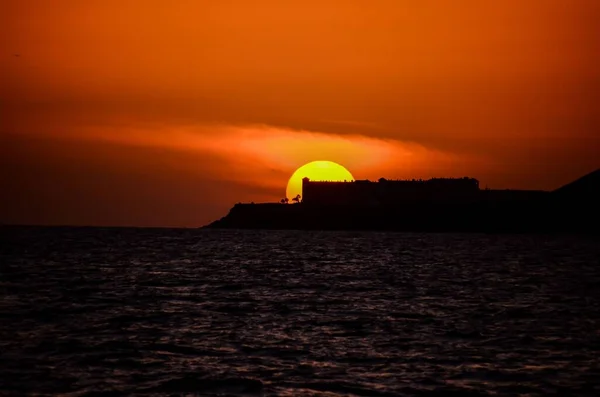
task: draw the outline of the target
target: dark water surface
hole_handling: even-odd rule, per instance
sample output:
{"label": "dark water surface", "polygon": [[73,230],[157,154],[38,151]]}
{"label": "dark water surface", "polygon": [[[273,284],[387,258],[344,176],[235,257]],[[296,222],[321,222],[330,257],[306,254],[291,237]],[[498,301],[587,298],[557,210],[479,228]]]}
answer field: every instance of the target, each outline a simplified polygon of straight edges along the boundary
{"label": "dark water surface", "polygon": [[2,245],[0,256],[0,395],[194,395],[371,396],[600,395],[600,245],[597,237],[305,232],[227,231],[149,229],[37,228],[1,228]]}

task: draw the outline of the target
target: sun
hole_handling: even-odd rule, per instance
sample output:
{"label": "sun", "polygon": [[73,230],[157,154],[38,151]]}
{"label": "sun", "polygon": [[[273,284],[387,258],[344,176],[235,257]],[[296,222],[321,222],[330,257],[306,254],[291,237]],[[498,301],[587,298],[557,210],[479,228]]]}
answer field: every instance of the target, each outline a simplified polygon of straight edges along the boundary
{"label": "sun", "polygon": [[313,161],[302,166],[293,173],[288,182],[286,190],[286,197],[290,199],[302,194],[302,180],[305,176],[314,181],[351,181],[355,179],[346,168],[341,165],[331,161]]}

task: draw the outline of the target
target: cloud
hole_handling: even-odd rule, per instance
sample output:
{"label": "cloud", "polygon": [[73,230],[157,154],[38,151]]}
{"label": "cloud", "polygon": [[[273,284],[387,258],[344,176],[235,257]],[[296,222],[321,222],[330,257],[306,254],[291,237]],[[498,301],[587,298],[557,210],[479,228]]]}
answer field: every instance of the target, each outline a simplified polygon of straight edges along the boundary
{"label": "cloud", "polygon": [[[64,139],[110,142],[114,144],[143,147],[154,147],[183,152],[194,153],[198,156],[198,164],[189,166],[209,171],[207,178],[235,181],[246,181],[265,186],[285,186],[285,180],[295,169],[308,162],[318,160],[328,160],[337,162],[345,166],[358,178],[377,178],[381,176],[403,178],[437,176],[463,172],[459,165],[482,160],[475,158],[427,148],[414,142],[403,142],[392,139],[383,139],[348,133],[344,135],[277,127],[266,125],[234,125],[214,124],[192,125],[173,125],[169,126],[143,124],[139,126],[126,125],[118,126],[78,126],[50,135]],[[209,155],[220,161],[202,159]]]}

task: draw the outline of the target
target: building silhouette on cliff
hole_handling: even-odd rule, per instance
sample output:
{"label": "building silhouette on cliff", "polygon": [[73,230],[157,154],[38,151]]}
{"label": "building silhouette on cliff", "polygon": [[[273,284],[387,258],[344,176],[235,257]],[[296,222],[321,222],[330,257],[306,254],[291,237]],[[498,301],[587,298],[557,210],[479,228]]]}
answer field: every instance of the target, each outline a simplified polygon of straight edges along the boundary
{"label": "building silhouette on cliff", "polygon": [[480,189],[478,180],[471,178],[435,178],[427,180],[388,180],[383,178],[376,182],[365,180],[346,182],[327,182],[303,180],[302,203],[295,205],[284,205],[280,203],[236,204],[226,216],[210,224],[209,228],[254,229],[326,230],[365,230],[421,232],[550,233],[600,233],[600,168],[554,191]]}

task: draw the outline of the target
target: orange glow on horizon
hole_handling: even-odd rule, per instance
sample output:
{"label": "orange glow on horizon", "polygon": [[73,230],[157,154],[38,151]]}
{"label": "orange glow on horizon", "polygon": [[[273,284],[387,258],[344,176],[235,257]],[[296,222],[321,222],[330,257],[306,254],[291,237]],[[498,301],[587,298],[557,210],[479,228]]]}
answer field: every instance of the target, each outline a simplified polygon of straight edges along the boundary
{"label": "orange glow on horizon", "polygon": [[[287,183],[287,177],[301,164],[309,162],[315,158],[327,158],[334,162],[344,164],[353,169],[364,179],[376,179],[380,177],[399,178],[439,176],[448,174],[460,176],[466,164],[477,164],[482,161],[475,156],[458,157],[449,153],[427,149],[418,144],[372,138],[358,135],[336,135],[319,132],[299,131],[263,125],[249,126],[210,125],[165,127],[150,125],[135,127],[124,125],[108,129],[95,127],[77,126],[65,130],[59,135],[51,131],[41,135],[67,140],[102,143],[129,147],[156,148],[197,156],[199,163],[182,162],[176,167],[187,173],[201,174],[207,170],[203,160],[207,156],[221,159],[222,168],[210,168],[211,175],[222,180],[255,185],[275,189]],[[273,194],[269,201],[276,201],[284,192]]]}

